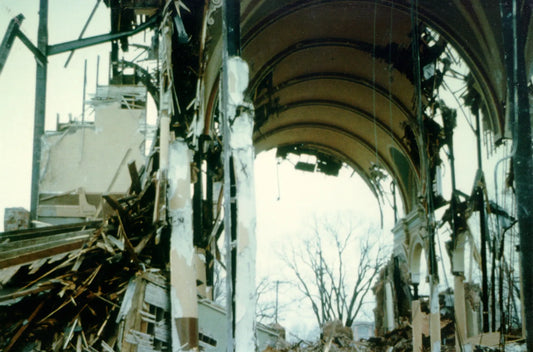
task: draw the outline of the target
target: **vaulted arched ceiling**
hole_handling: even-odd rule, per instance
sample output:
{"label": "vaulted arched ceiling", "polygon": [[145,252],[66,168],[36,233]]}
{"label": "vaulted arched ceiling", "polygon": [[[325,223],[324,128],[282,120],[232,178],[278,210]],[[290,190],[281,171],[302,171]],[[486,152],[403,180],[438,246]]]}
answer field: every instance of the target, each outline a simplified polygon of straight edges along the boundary
{"label": "vaulted arched ceiling", "polygon": [[[256,123],[254,137],[257,151],[283,146],[299,145],[305,148],[327,153],[348,163],[371,185],[373,165],[384,168],[396,179],[403,196],[405,209],[409,211],[415,203],[420,182],[419,150],[415,139],[418,132],[416,81],[413,68],[412,4],[406,0],[243,0],[241,4],[241,40],[242,56],[250,66],[250,84],[248,93],[256,108]],[[480,1],[462,0],[425,0],[418,3],[419,28],[430,28],[438,39],[420,49],[422,65],[437,58],[432,56],[447,43],[452,45],[469,67],[476,81],[473,87],[485,101],[486,107],[485,125],[498,136],[502,135],[504,126],[503,109],[505,98],[505,78],[502,53],[499,2],[495,0]]]}

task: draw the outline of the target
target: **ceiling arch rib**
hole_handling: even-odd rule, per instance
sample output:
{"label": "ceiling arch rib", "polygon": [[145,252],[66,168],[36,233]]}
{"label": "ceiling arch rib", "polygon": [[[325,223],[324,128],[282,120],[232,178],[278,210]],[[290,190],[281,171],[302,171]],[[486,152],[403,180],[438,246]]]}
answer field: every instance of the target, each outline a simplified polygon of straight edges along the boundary
{"label": "ceiling arch rib", "polygon": [[[358,77],[336,72],[315,72],[309,74],[298,76],[279,83],[279,84],[273,87],[273,91],[278,95],[283,96],[283,90],[297,85],[306,82],[324,80],[331,80],[350,83],[355,86],[359,86],[362,88],[375,91],[379,96],[391,103],[394,110],[393,115],[399,114],[405,116],[407,120],[410,117],[411,111],[397,97],[393,96],[390,90],[377,84],[366,78]],[[268,101],[268,92],[256,97],[256,102],[259,106]]]}
{"label": "ceiling arch rib", "polygon": [[[370,82],[352,77],[339,74],[332,75],[328,74],[323,75],[319,73],[298,77],[274,87],[272,95],[266,94],[256,98],[256,106],[261,116],[263,106],[268,111],[277,113],[287,109],[288,105],[300,104],[302,102],[312,102],[317,103],[321,101],[337,102],[335,106],[363,114],[369,121],[376,122],[379,128],[385,130],[396,143],[401,144],[401,136],[404,131],[404,126],[411,118],[405,106],[391,95],[379,87],[373,88]],[[259,128],[264,118],[259,118],[257,124]],[[272,99],[276,100],[273,107]]]}
{"label": "ceiling arch rib", "polygon": [[[484,116],[488,125],[498,136],[503,136],[504,115],[503,108],[506,94],[505,75],[502,54],[501,22],[498,1],[494,0],[481,1],[461,0],[452,0],[444,6],[441,1],[423,1],[418,4],[418,14],[419,20],[435,30],[454,46],[472,71],[479,86],[478,90],[487,104],[489,116]],[[344,16],[356,15],[369,27],[358,36],[367,42],[379,44],[387,36],[382,34],[383,28],[392,30],[393,42],[400,46],[408,47],[409,43],[411,1],[407,0],[334,0],[326,2],[330,6],[345,10]],[[310,24],[314,27],[327,22],[328,18],[320,16],[320,9],[324,2],[320,0],[257,0],[243,1],[242,12],[243,43],[247,44],[250,40],[256,40],[257,36],[268,28],[273,26],[282,19],[292,18],[302,13],[315,11],[315,23]],[[378,35],[373,38],[369,32],[373,27],[374,9],[378,10],[375,15]],[[387,16],[393,16],[391,23],[384,23]],[[329,29],[325,25],[322,37]],[[346,31],[353,35],[349,29],[354,28],[348,26]]]}
{"label": "ceiling arch rib", "polygon": [[[371,173],[373,165],[378,165],[384,169],[392,175],[394,175],[394,171],[389,163],[383,156],[375,151],[372,144],[366,141],[362,136],[335,126],[319,123],[308,122],[304,123],[295,123],[288,125],[280,126],[263,133],[257,133],[254,139],[255,148],[257,153],[277,147],[291,145],[301,145],[313,150],[313,146],[321,146],[321,150],[334,151],[331,155],[338,157],[353,168],[372,189],[376,193],[375,185],[372,183],[373,177]],[[404,207],[407,198],[405,192],[406,188],[400,180],[399,185],[404,201]]]}
{"label": "ceiling arch rib", "polygon": [[[391,147],[402,151],[408,155],[402,143],[402,139],[396,135],[385,125],[374,119],[372,115],[356,107],[334,101],[300,101],[284,106],[277,116],[269,119],[268,123],[258,128],[255,134],[255,141],[264,145],[264,139],[273,138],[273,131],[279,131],[289,127],[294,132],[292,140],[285,140],[284,142],[297,144],[300,136],[295,130],[296,126],[302,127],[312,123],[315,127],[312,131],[320,135],[317,127],[332,129],[343,131],[346,137],[356,138],[357,143],[364,144],[366,152],[345,153],[352,159],[344,160],[349,163],[355,163],[368,170],[360,176],[365,177],[370,175],[369,171],[373,164],[377,164],[386,168],[389,173],[398,181],[402,190],[406,189],[411,185],[401,184],[398,172],[393,159],[389,151]],[[346,140],[339,144],[339,139],[332,136],[329,143],[336,144],[338,148],[353,148]],[[418,174],[412,160],[408,159],[412,175]],[[268,144],[271,148],[276,146],[275,139]],[[323,143],[327,143],[326,139]]]}
{"label": "ceiling arch rib", "polygon": [[[368,16],[375,13],[376,28],[388,28],[387,36],[376,37],[375,45],[385,45],[391,36],[393,42],[409,45],[409,40],[408,34],[411,28],[410,22],[402,21],[394,21],[392,31],[390,27],[390,17],[397,18],[405,17],[406,13],[402,9],[393,7],[385,1],[338,0],[334,1],[310,0],[287,1],[283,0],[258,1],[251,5],[256,11],[251,15],[244,5],[244,10],[241,17],[242,28],[242,46],[247,47],[249,43],[256,40],[263,34],[270,34],[269,31],[276,26],[284,27],[286,33],[293,33],[292,40],[299,41],[304,37],[320,37],[326,31],[330,33],[336,33],[339,37],[349,35],[353,38],[358,37],[363,41],[368,38],[372,38],[373,26],[368,23],[373,24],[374,16]],[[350,29],[348,34],[346,28]]]}
{"label": "ceiling arch rib", "polygon": [[[251,75],[250,92],[256,92],[261,86],[266,84],[266,79],[271,79],[273,85],[304,75],[312,73],[326,73],[332,75],[357,77],[368,82],[377,87],[391,86],[391,90],[395,93],[395,98],[405,107],[411,105],[411,111],[413,111],[412,101],[414,93],[414,84],[407,79],[407,75],[388,64],[389,58],[385,57],[377,59],[372,57],[371,46],[365,45],[342,38],[319,38],[296,43],[275,53],[264,62],[258,60],[256,56],[248,53],[247,49],[243,49],[243,55],[248,58],[251,66]],[[368,67],[375,67],[375,72],[370,71]]]}
{"label": "ceiling arch rib", "polygon": [[[374,127],[379,134],[378,139],[392,144],[396,147],[401,146],[401,138],[394,134],[391,128],[378,119],[374,119],[372,115],[366,111],[358,107],[336,101],[328,100],[311,100],[303,101],[303,100],[288,104],[282,107],[279,113],[279,118],[273,120],[268,126],[287,123],[287,121],[295,120],[314,121],[326,121],[330,125],[342,126],[346,130],[363,132],[373,138]],[[309,108],[313,111],[307,111],[300,117],[293,114],[294,109]],[[339,115],[339,110],[347,113],[346,116]],[[320,106],[323,110],[317,110]]]}
{"label": "ceiling arch rib", "polygon": [[[350,161],[367,170],[361,174],[365,178],[370,177],[370,168],[381,163],[397,181],[404,196],[405,209],[409,210],[417,199],[408,199],[407,188],[416,187],[419,178],[416,132],[416,114],[414,76],[412,72],[411,37],[411,22],[409,14],[385,1],[353,1],[349,0],[327,1],[273,1],[254,3],[258,10],[249,12],[243,19],[243,56],[250,65],[250,87],[247,95],[253,98],[256,109],[256,141],[289,135],[284,129],[289,127],[296,136],[295,125],[304,128],[304,122],[313,123],[315,127],[305,133],[315,132],[320,140],[324,135],[334,136],[316,128],[328,125],[349,132],[350,136],[358,136],[359,153],[349,154]],[[411,178],[400,177],[400,167],[391,155],[390,148],[401,151],[408,161]],[[361,140],[376,154],[360,151]],[[336,148],[348,147],[351,143],[344,143]],[[321,144],[328,145],[328,140],[322,140]],[[416,133],[406,134],[408,128]],[[333,145],[338,142],[332,139],[329,144]]]}

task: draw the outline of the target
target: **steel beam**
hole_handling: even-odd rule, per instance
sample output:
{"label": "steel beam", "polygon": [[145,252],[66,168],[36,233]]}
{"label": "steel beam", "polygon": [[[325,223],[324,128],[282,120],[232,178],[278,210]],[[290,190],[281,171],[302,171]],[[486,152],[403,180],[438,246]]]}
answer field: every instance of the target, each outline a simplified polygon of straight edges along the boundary
{"label": "steel beam", "polygon": [[512,130],[513,146],[513,167],[515,178],[515,182],[517,214],[520,236],[520,258],[522,277],[522,289],[527,350],[533,352],[533,264],[533,242],[532,238],[533,218],[533,185],[531,178],[533,171],[531,120],[529,109],[529,98],[527,82],[527,74],[525,62],[525,49],[528,19],[531,15],[531,8],[527,5],[519,7],[516,0],[500,0],[500,6],[506,70],[509,117],[509,124]]}
{"label": "steel beam", "polygon": [[47,52],[47,56],[59,54],[66,52],[99,44],[111,41],[134,35],[154,26],[158,22],[159,16],[153,16],[149,20],[132,30],[123,32],[105,34],[82,39],[75,40],[57,44],[47,46]]}
{"label": "steel beam", "polygon": [[24,19],[24,15],[20,14],[13,18],[10,22],[7,29],[1,44],[0,45],[0,75],[1,73],[6,61],[9,54],[15,38],[17,34],[20,24]]}
{"label": "steel beam", "polygon": [[[37,65],[36,72],[36,82],[35,97],[34,120],[33,145],[32,166],[32,182],[31,186],[30,217],[31,220],[36,220],[39,192],[40,167],[41,161],[41,139],[44,133],[45,120],[46,100],[47,68],[47,62]],[[48,43],[48,0],[40,0],[39,21],[38,31],[37,48],[46,55]]]}

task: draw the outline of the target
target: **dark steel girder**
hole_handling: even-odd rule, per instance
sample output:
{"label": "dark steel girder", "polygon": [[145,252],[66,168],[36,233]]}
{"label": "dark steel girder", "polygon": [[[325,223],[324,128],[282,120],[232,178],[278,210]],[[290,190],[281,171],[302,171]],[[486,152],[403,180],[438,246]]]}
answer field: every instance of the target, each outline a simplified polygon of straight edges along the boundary
{"label": "dark steel girder", "polygon": [[47,46],[47,55],[49,56],[59,54],[70,51],[95,45],[119,39],[131,36],[153,27],[159,22],[159,16],[155,15],[145,22],[132,30],[123,32],[106,34],[85,38]]}

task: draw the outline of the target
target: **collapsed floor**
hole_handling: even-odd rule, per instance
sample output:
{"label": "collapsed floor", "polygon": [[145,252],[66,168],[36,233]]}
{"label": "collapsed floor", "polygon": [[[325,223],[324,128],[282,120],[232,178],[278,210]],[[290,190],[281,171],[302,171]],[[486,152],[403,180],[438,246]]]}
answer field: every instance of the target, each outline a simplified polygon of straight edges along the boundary
{"label": "collapsed floor", "polygon": [[1,236],[0,250],[3,254],[0,265],[0,350],[5,352],[17,350],[114,350],[118,347],[125,352],[136,345],[148,347],[152,350],[164,350],[169,342],[168,330],[165,326],[168,312],[166,267],[161,263],[166,263],[164,247],[165,231],[161,227],[156,235],[155,227],[151,225],[151,205],[140,195],[113,202],[117,208],[116,215],[109,218],[104,223],[95,222],[7,232]]}

